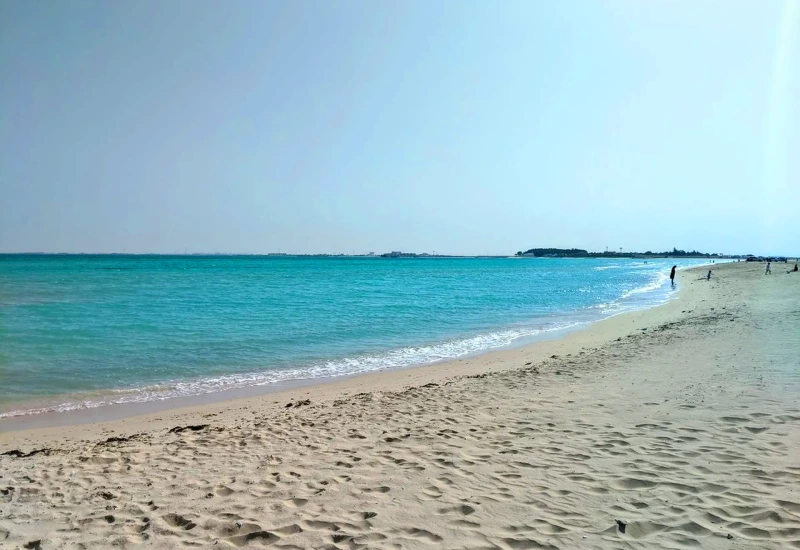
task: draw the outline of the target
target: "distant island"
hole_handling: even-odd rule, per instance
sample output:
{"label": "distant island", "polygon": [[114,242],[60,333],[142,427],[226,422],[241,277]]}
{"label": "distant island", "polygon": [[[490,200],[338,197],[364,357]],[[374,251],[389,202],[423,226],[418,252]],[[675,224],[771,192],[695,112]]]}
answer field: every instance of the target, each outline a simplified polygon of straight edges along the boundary
{"label": "distant island", "polygon": [[424,253],[403,252],[399,251],[394,251],[386,253],[379,255],[384,258],[407,258],[430,257],[446,257],[446,256],[434,254]]}
{"label": "distant island", "polygon": [[508,255],[454,255],[431,253],[420,253],[396,251],[391,251],[393,252],[384,253],[379,256],[381,258],[474,258],[488,259],[499,258],[508,258]]}
{"label": "distant island", "polygon": [[563,258],[661,258],[673,257],[694,258],[736,258],[740,256],[727,256],[720,253],[716,254],[699,252],[695,250],[690,251],[686,251],[673,248],[673,251],[659,252],[645,251],[647,252],[618,252],[614,251],[596,252],[590,252],[586,250],[573,248],[569,249],[553,248],[533,248],[525,251],[518,251],[515,256],[522,257],[540,257]]}
{"label": "distant island", "polygon": [[[734,256],[730,255],[705,253],[694,250],[686,251],[675,248],[671,251],[661,252],[628,252],[618,251],[590,252],[584,249],[572,248],[568,249],[556,248],[534,248],[524,251],[519,251],[513,256],[520,257],[551,258],[670,258],[674,257],[685,258],[712,258],[716,259],[729,258],[744,258],[744,256]],[[471,256],[457,256],[433,253],[420,253],[396,251],[380,254],[380,258],[506,258],[510,256],[479,255]]]}

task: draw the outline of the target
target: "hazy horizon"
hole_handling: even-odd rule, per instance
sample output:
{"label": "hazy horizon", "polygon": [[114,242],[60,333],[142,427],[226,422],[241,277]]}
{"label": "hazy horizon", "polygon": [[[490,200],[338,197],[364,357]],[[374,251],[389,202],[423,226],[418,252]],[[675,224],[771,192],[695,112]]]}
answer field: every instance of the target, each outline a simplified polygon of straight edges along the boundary
{"label": "hazy horizon", "polygon": [[[518,252],[525,252],[531,248],[526,247],[521,250],[504,254],[453,254],[443,251],[416,251],[412,250],[392,251],[372,251],[364,253],[353,252],[295,252],[291,251],[245,252],[184,251],[166,252],[52,252],[32,251],[6,252],[0,251],[0,256],[5,255],[69,255],[73,256],[88,255],[106,256],[111,255],[152,256],[311,256],[319,256],[376,257],[394,252],[411,253],[419,255],[425,254],[438,257],[509,257],[516,256]],[[651,254],[668,256],[674,252],[670,250],[615,250],[610,248],[606,250],[585,250],[591,254],[607,252],[621,256]],[[744,256],[749,253],[731,252],[721,252],[698,250],[685,250],[674,246],[677,251],[688,253],[695,252],[702,254],[720,254],[724,256]],[[793,259],[800,256],[791,253],[775,254],[770,256],[786,257]],[[536,246],[535,248],[554,248]],[[692,257],[690,256],[674,256],[677,257]],[[758,256],[764,255],[754,254]]]}
{"label": "hazy horizon", "polygon": [[394,250],[461,255],[506,255],[533,247],[660,251],[676,248],[712,253],[774,255],[800,254],[800,154],[800,88],[800,3],[789,0],[644,3],[622,0],[606,2],[396,3],[213,2],[206,0],[159,3],[48,2],[8,1],[0,5],[0,252],[89,253],[382,253]]}

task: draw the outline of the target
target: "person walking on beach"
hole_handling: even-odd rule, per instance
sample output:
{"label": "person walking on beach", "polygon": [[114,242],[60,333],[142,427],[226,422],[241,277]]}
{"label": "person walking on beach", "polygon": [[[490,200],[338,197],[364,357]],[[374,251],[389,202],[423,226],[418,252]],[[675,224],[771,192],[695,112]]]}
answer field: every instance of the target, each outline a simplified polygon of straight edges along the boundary
{"label": "person walking on beach", "polygon": [[670,278],[672,287],[676,286],[675,285],[674,281],[676,270],[677,265],[673,265],[670,274]]}
{"label": "person walking on beach", "polygon": [[765,275],[767,274],[771,274],[771,262],[768,261],[766,265]]}
{"label": "person walking on beach", "polygon": [[709,269],[707,276],[707,280],[710,281],[712,273],[711,269],[710,271]]}

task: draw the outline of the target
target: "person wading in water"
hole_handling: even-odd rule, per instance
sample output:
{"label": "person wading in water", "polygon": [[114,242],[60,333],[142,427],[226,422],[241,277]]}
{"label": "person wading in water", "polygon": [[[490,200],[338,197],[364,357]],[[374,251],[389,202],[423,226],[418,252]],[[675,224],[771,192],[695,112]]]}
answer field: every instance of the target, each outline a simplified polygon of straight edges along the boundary
{"label": "person wading in water", "polygon": [[678,266],[673,265],[673,266],[670,273],[670,278],[672,287],[676,286],[675,285],[674,281],[676,272],[676,267]]}

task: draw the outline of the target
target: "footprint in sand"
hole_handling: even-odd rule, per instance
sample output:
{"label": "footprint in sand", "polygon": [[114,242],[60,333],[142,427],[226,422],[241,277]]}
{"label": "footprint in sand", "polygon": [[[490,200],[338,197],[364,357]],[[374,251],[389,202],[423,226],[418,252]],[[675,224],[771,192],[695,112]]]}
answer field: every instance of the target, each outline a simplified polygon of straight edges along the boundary
{"label": "footprint in sand", "polygon": [[276,533],[280,533],[282,535],[291,535],[301,533],[303,532],[303,528],[296,524],[292,524],[287,526],[279,528],[274,530]]}
{"label": "footprint in sand", "polygon": [[162,518],[166,524],[174,528],[185,530],[190,530],[198,526],[194,522],[178,514],[171,513],[163,516]]}
{"label": "footprint in sand", "polygon": [[270,545],[280,540],[280,537],[270,532],[264,531],[255,531],[244,535],[239,535],[228,538],[226,541],[235,546],[244,546],[248,545],[252,542],[256,542],[262,545]]}
{"label": "footprint in sand", "polygon": [[442,491],[437,487],[432,485],[425,488],[422,492],[422,499],[425,500],[439,499],[443,495]]}
{"label": "footprint in sand", "polygon": [[612,481],[611,484],[614,488],[625,490],[649,489],[657,486],[658,482],[640,479],[630,478],[626,478]]}
{"label": "footprint in sand", "polygon": [[426,540],[426,541],[434,543],[443,541],[442,537],[431,532],[423,529],[416,528],[404,529],[403,532],[407,535],[413,538]]}
{"label": "footprint in sand", "polygon": [[377,487],[371,488],[367,488],[363,490],[366,493],[372,492],[381,493],[388,493],[391,489],[390,487],[386,486],[379,486]]}
{"label": "footprint in sand", "polygon": [[453,520],[447,524],[456,528],[473,529],[477,529],[481,527],[481,524],[463,519]]}
{"label": "footprint in sand", "polygon": [[545,543],[541,543],[533,539],[520,539],[506,538],[501,541],[507,546],[513,550],[545,549],[557,549],[557,547]]}
{"label": "footprint in sand", "polygon": [[300,508],[306,505],[308,501],[307,499],[299,498],[293,498],[284,501],[283,504],[288,507],[293,508]]}
{"label": "footprint in sand", "polygon": [[465,504],[463,505],[441,508],[438,511],[439,514],[459,514],[465,516],[471,515],[476,512],[476,509],[471,506]]}
{"label": "footprint in sand", "polygon": [[381,542],[389,538],[381,533],[375,532],[376,533],[371,533],[357,536],[352,539],[354,543],[368,546],[373,543]]}
{"label": "footprint in sand", "polygon": [[348,516],[351,519],[355,521],[366,521],[373,518],[377,516],[377,513],[373,512],[354,511],[348,514]]}
{"label": "footprint in sand", "polygon": [[316,531],[331,531],[335,532],[340,531],[340,527],[334,523],[326,521],[318,520],[303,520],[301,523],[304,528],[309,530]]}
{"label": "footprint in sand", "polygon": [[0,503],[10,503],[13,498],[16,487],[10,486],[0,489]]}

